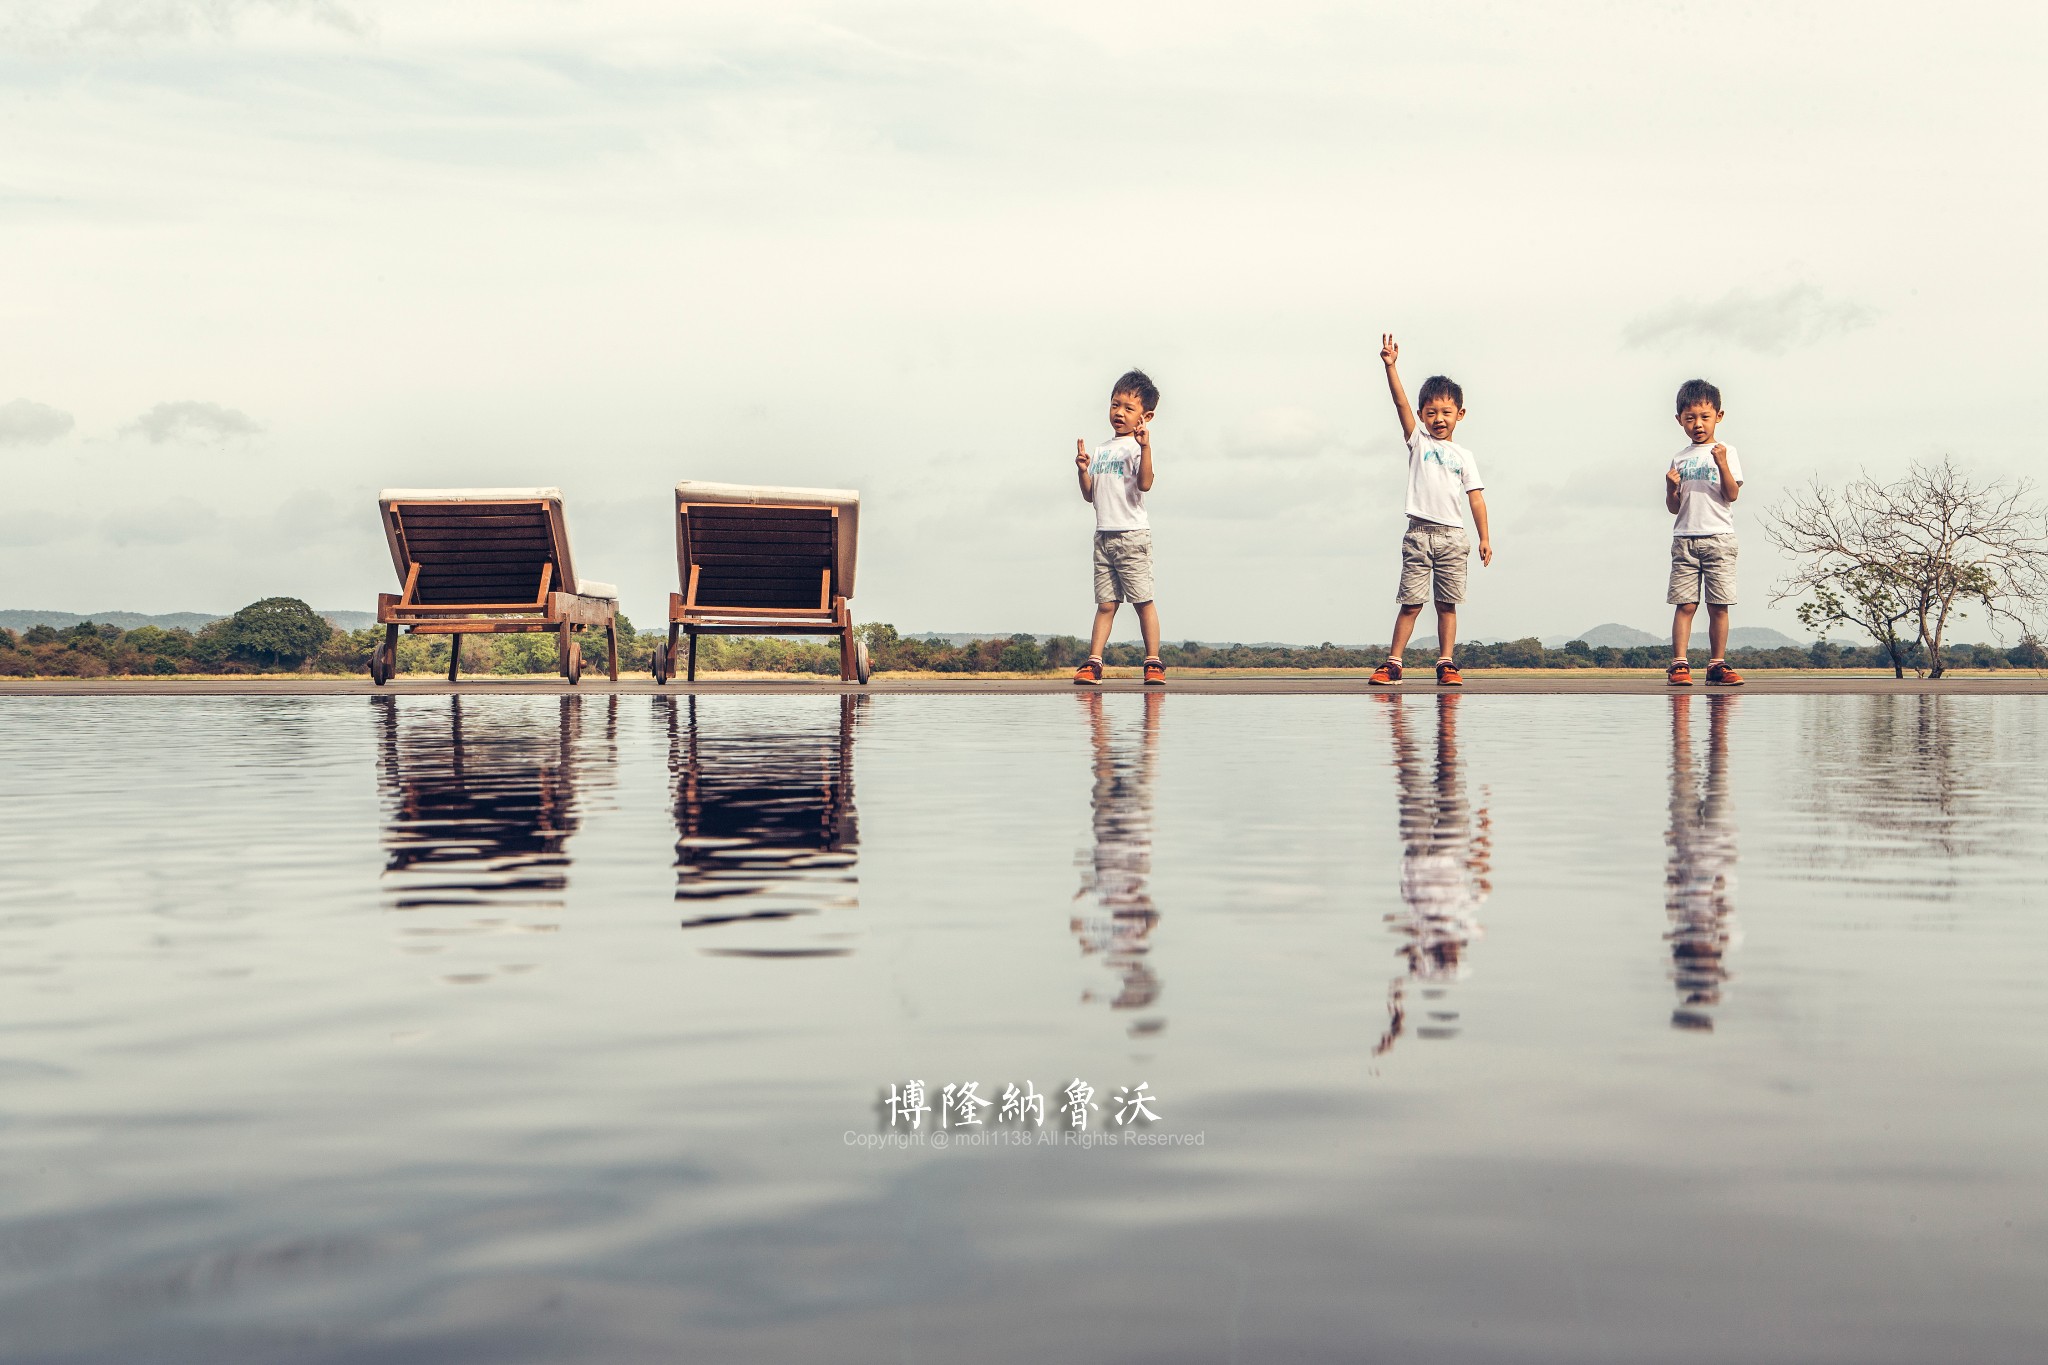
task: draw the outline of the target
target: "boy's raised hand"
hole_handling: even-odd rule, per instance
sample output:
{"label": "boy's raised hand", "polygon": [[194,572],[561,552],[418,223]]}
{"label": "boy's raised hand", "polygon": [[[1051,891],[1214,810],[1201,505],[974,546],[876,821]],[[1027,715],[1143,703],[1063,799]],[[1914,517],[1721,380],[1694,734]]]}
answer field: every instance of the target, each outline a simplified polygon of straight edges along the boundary
{"label": "boy's raised hand", "polygon": [[1150,452],[1150,444],[1149,425],[1142,416],[1133,429],[1132,435],[1139,445],[1142,454]]}
{"label": "boy's raised hand", "polygon": [[1078,469],[1084,472],[1088,470],[1091,458],[1086,443],[1085,439],[1077,439],[1077,452],[1075,460]]}
{"label": "boy's raised hand", "polygon": [[1398,360],[1398,345],[1391,334],[1383,334],[1380,355],[1383,365],[1391,369],[1395,366]]}

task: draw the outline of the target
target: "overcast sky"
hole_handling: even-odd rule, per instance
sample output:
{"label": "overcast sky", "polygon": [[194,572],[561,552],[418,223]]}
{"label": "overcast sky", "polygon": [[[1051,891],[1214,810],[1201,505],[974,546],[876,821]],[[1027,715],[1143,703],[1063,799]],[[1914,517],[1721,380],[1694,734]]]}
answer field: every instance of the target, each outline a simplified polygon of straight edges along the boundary
{"label": "overcast sky", "polygon": [[1436,370],[1461,380],[1493,511],[1497,561],[1475,575],[1463,630],[1477,639],[1568,632],[1610,620],[1661,630],[1669,524],[1660,499],[1677,383],[1698,374],[1720,383],[1745,469],[1743,624],[1798,625],[1763,605],[1777,569],[1758,516],[1788,485],[1948,452],[1988,474],[2033,468],[2043,309],[2044,11],[2037,5],[1513,3],[569,3],[564,0],[7,0],[0,33],[0,607],[225,611],[274,593],[360,610],[395,585],[374,512],[380,486],[561,485],[583,573],[621,583],[628,612],[652,624],[675,585],[669,490],[677,478],[858,487],[865,500],[857,617],[915,629],[1086,631],[1091,517],[1072,480],[1073,440],[1105,437],[1109,381],[1135,363],[1161,385],[1153,511],[1162,623],[1169,638],[1384,641],[1395,584],[1405,466],[1376,356],[1379,332],[1397,333],[1411,387]]}

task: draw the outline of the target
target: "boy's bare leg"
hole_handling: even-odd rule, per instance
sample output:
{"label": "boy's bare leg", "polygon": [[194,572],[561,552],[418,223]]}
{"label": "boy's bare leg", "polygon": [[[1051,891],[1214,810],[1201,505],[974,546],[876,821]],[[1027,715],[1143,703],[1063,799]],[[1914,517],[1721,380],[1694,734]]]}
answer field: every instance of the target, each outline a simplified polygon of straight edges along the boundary
{"label": "boy's bare leg", "polygon": [[1439,629],[1439,659],[1454,659],[1454,652],[1457,630],[1456,605],[1438,601],[1436,605],[1437,618]]}
{"label": "boy's bare leg", "polygon": [[1389,659],[1401,659],[1422,609],[1422,604],[1402,604],[1399,608],[1389,651]]}
{"label": "boy's bare leg", "polygon": [[1160,631],[1155,602],[1150,601],[1135,604],[1143,639],[1146,659],[1155,659],[1159,657],[1160,641]]}
{"label": "boy's bare leg", "polygon": [[1712,660],[1725,660],[1727,644],[1731,623],[1729,605],[1708,603],[1710,648]]}
{"label": "boy's bare leg", "polygon": [[[1675,606],[1672,632],[1673,660],[1687,658],[1691,631],[1698,603],[1685,603]],[[1710,611],[1710,631],[1713,618]]]}
{"label": "boy's bare leg", "polygon": [[1091,635],[1090,648],[1090,657],[1098,660],[1102,657],[1111,632],[1115,615],[1119,604],[1113,601],[1098,604]]}

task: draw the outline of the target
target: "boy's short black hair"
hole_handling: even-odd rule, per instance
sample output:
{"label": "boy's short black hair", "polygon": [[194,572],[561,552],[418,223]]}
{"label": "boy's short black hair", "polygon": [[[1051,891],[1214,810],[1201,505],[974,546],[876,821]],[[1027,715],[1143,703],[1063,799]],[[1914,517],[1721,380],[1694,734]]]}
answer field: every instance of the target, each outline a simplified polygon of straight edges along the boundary
{"label": "boy's short black hair", "polygon": [[1463,410],[1462,387],[1446,376],[1435,375],[1426,379],[1420,389],[1416,405],[1417,409],[1425,407],[1436,398],[1448,397],[1459,411]]}
{"label": "boy's short black hair", "polygon": [[1710,404],[1716,412],[1722,411],[1722,397],[1719,389],[1713,384],[1703,379],[1691,379],[1682,384],[1677,392],[1676,411],[1681,414],[1693,405],[1703,402]]}
{"label": "boy's short black hair", "polygon": [[1149,413],[1156,411],[1159,397],[1157,386],[1142,370],[1132,369],[1121,376],[1112,387],[1112,397],[1128,393],[1138,397],[1142,405],[1142,410]]}

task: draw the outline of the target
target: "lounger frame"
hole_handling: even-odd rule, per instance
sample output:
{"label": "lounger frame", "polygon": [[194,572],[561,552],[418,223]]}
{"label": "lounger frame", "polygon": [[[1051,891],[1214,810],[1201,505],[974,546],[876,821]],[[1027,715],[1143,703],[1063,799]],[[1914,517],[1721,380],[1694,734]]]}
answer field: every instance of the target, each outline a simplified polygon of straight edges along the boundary
{"label": "lounger frame", "polygon": [[[553,632],[558,636],[559,672],[573,685],[581,679],[581,646],[576,637],[587,630],[604,629],[610,679],[618,680],[617,600],[561,590],[553,578],[566,541],[559,502],[551,498],[509,496],[502,498],[388,498],[380,503],[396,563],[404,564],[402,592],[378,594],[377,621],[385,627],[385,640],[371,664],[372,680],[381,685],[395,673],[396,645],[401,629],[417,635],[450,635],[449,682],[459,679],[462,635]],[[539,512],[547,523],[554,547],[539,572],[530,601],[420,601],[422,563],[411,555],[406,514],[431,524],[434,512],[446,513],[461,508],[448,522]],[[476,562],[488,561],[488,525],[481,523],[466,532],[477,537]],[[437,595],[446,596],[452,589],[443,586]]]}

